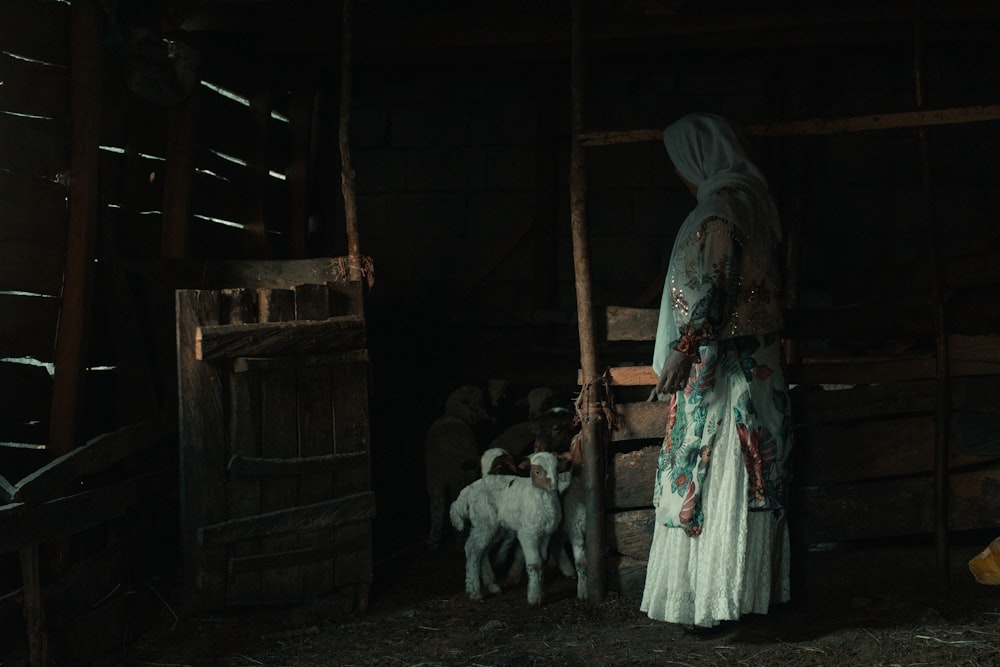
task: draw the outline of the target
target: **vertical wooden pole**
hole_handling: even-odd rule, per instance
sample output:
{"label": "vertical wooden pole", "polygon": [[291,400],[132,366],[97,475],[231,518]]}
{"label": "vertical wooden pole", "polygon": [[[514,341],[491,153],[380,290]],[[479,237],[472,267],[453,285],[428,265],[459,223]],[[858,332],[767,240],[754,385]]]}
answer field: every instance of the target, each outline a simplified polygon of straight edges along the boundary
{"label": "vertical wooden pole", "polygon": [[292,144],[287,176],[290,190],[290,218],[291,254],[293,258],[303,258],[307,256],[307,241],[309,218],[309,169],[311,153],[313,116],[315,93],[312,89],[295,90],[291,98],[289,120]]}
{"label": "vertical wooden pole", "polygon": [[221,311],[220,293],[206,290],[176,290],[175,295],[178,410],[179,474],[179,516],[183,577],[182,596],[185,604],[198,608],[221,608],[225,603],[225,563],[226,551],[224,547],[202,548],[198,538],[200,528],[225,520],[228,509],[225,496],[226,446],[226,422],[223,389],[224,378],[217,364],[198,361],[195,348],[197,329],[200,325],[219,324]]}
{"label": "vertical wooden pole", "polygon": [[77,437],[77,419],[79,411],[80,391],[86,347],[96,244],[98,150],[101,109],[101,17],[96,5],[89,0],[73,3],[71,91],[71,174],[67,252],[61,310],[56,344],[49,447],[51,458],[61,456],[74,448]]}
{"label": "vertical wooden pole", "polygon": [[355,173],[352,164],[349,142],[349,134],[352,76],[352,41],[351,28],[352,0],[344,0],[342,23],[342,47],[341,70],[340,102],[339,147],[342,167],[341,172],[342,188],[345,210],[345,220],[347,240],[347,253],[350,260],[350,280],[361,280],[363,272],[357,215]]}
{"label": "vertical wooden pole", "polygon": [[185,101],[168,112],[168,137],[161,234],[161,256],[165,259],[182,259],[187,258],[190,215],[190,202],[195,159],[198,125],[199,92],[197,88]]}
{"label": "vertical wooden pole", "polygon": [[598,377],[598,364],[594,334],[590,255],[586,211],[586,184],[585,155],[580,136],[583,130],[584,80],[583,18],[583,0],[573,0],[571,24],[571,97],[570,206],[581,362],[583,382],[579,404],[585,407],[581,412],[582,424],[583,477],[586,493],[586,528],[585,532],[589,602],[596,604],[603,602],[607,593],[606,574],[604,483],[604,420],[602,414],[589,408],[603,402],[603,396],[595,395],[597,389],[605,387]]}
{"label": "vertical wooden pole", "polygon": [[49,667],[47,635],[43,599],[43,592],[40,578],[39,555],[39,550],[37,546],[31,546],[20,549],[20,563],[22,574],[24,601],[24,613],[27,629],[29,644],[29,658],[31,667]]}
{"label": "vertical wooden pole", "polygon": [[[922,202],[921,213],[925,229],[931,284],[931,303],[933,307],[936,344],[936,404],[934,462],[934,530],[937,595],[943,599],[950,595],[949,541],[948,510],[949,480],[948,466],[950,425],[950,376],[945,311],[945,288],[938,245],[929,141],[926,127],[922,126],[917,129],[921,163],[922,187]],[[925,105],[922,20],[921,0],[914,0],[914,60],[916,105],[919,110]]]}
{"label": "vertical wooden pole", "polygon": [[258,91],[250,100],[251,113],[254,130],[253,145],[248,166],[250,191],[245,240],[246,256],[250,258],[266,259],[269,254],[265,209],[266,195],[268,188],[267,141],[268,135],[267,131],[270,114],[270,99],[266,81],[262,78],[258,83]]}

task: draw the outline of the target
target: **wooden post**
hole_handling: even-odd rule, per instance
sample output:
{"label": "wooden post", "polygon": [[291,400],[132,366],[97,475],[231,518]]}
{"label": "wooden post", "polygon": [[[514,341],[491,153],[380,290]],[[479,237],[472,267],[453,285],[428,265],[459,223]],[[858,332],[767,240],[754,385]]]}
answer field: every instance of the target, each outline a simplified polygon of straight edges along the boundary
{"label": "wooden post", "polygon": [[291,97],[289,118],[292,146],[287,176],[290,190],[290,240],[292,258],[303,258],[307,256],[307,243],[309,219],[309,168],[311,156],[312,130],[314,112],[315,92],[310,88],[302,90],[296,90]]}
{"label": "wooden post", "polygon": [[258,83],[258,92],[251,97],[250,110],[254,132],[253,140],[254,144],[250,152],[248,169],[249,185],[251,194],[248,199],[247,223],[245,229],[245,245],[247,257],[252,258],[267,259],[269,254],[265,208],[266,194],[268,187],[267,142],[270,113],[270,97],[266,82],[262,76]]}
{"label": "wooden post", "polygon": [[20,549],[20,562],[22,577],[24,600],[24,615],[27,628],[29,647],[29,658],[31,667],[49,667],[48,646],[43,599],[43,592],[40,577],[39,550],[37,546],[31,546]]}
{"label": "wooden post", "polygon": [[187,258],[192,178],[194,170],[198,128],[199,92],[197,88],[185,101],[168,112],[167,155],[165,175],[161,235],[161,256],[165,259],[182,259]]}
{"label": "wooden post", "polygon": [[226,520],[227,511],[224,482],[226,429],[222,377],[217,365],[199,361],[196,356],[196,332],[199,325],[218,324],[221,312],[220,296],[217,292],[193,290],[177,290],[175,294],[178,409],[180,546],[183,563],[182,600],[188,605],[198,608],[219,608],[225,604],[225,547],[203,549],[199,543],[199,528]]}
{"label": "wooden post", "polygon": [[352,164],[348,134],[350,120],[352,61],[352,49],[351,20],[352,0],[344,0],[342,23],[342,44],[340,101],[339,148],[342,167],[341,172],[342,188],[345,210],[345,220],[347,240],[347,252],[350,263],[350,272],[349,276],[351,280],[361,280],[363,272],[357,216],[355,174]]}
{"label": "wooden post", "polygon": [[75,446],[80,398],[79,393],[85,356],[96,245],[98,146],[101,110],[101,15],[92,1],[85,0],[73,4],[71,92],[72,115],[71,124],[71,176],[69,206],[69,222],[65,276],[55,354],[55,369],[51,410],[49,452],[52,459],[68,452]]}
{"label": "wooden post", "polygon": [[[936,345],[936,401],[934,463],[934,528],[936,585],[939,598],[947,598],[950,593],[950,582],[948,520],[949,472],[950,402],[948,340],[945,316],[945,289],[942,276],[942,263],[938,247],[930,151],[926,127],[919,126],[917,132],[921,163],[922,187],[921,215],[925,227],[929,269],[931,273],[931,303],[933,307]],[[914,61],[916,106],[921,110],[925,105],[924,89],[922,10],[920,0],[914,0]]]}
{"label": "wooden post", "polygon": [[590,408],[603,402],[603,396],[595,395],[597,389],[607,387],[599,378],[594,329],[589,242],[586,215],[586,179],[584,150],[579,136],[583,128],[584,71],[582,35],[583,15],[583,0],[572,0],[571,61],[571,101],[570,204],[581,363],[583,373],[581,394],[577,403],[581,405],[583,464],[583,477],[586,494],[586,529],[585,534],[588,582],[588,601],[595,605],[604,602],[607,590],[607,582],[604,493],[605,475],[603,415]]}

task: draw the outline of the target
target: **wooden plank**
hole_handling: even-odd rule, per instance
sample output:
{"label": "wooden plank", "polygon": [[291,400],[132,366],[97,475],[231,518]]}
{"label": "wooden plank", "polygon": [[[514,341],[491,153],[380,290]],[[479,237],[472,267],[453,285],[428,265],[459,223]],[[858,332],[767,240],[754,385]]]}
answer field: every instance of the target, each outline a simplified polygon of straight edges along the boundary
{"label": "wooden plank", "polygon": [[[934,437],[935,417],[931,414],[920,416],[800,428],[796,433],[795,473],[799,484],[808,486],[934,472]],[[951,469],[988,463],[994,458],[966,453],[956,447],[951,450],[948,464]]]}
{"label": "wooden plank", "polygon": [[[611,368],[607,369],[612,385],[633,386],[645,386],[654,387],[657,381],[657,378],[651,367],[652,366],[628,366]],[[577,384],[582,383],[583,379],[582,371],[578,370],[577,375]]]}
{"label": "wooden plank", "polygon": [[16,490],[13,484],[7,479],[0,474],[0,504],[8,504],[12,502]]}
{"label": "wooden plank", "polygon": [[[334,428],[333,378],[332,369],[327,366],[300,366],[295,373],[297,383],[299,452],[303,459],[322,457],[336,460]],[[324,285],[300,285],[295,287],[295,307],[297,320],[321,320],[331,316],[328,288]],[[334,497],[334,477],[331,469],[304,470],[299,479],[298,504],[303,505],[328,500]],[[302,566],[303,595],[332,591],[334,587],[334,565],[332,559]],[[323,531],[298,533],[299,549],[314,548],[330,541],[330,535]]]}
{"label": "wooden plank", "polygon": [[2,107],[5,112],[45,118],[65,120],[70,116],[70,67],[55,67],[36,61],[11,57],[5,54],[0,54],[0,78],[4,83],[3,88]]}
{"label": "wooden plank", "polygon": [[44,593],[48,621],[54,627],[60,626],[64,627],[84,610],[94,607],[117,586],[128,586],[130,571],[129,557],[134,555],[121,548],[112,548],[96,552],[81,560],[77,560],[68,572],[46,585]]}
{"label": "wooden plank", "polygon": [[299,355],[283,357],[238,357],[233,360],[233,372],[238,373],[253,371],[301,369],[319,366],[338,366],[360,362],[369,362],[368,349],[362,349],[326,354]]}
{"label": "wooden plank", "polygon": [[144,422],[120,428],[115,431],[97,436],[84,445],[64,454],[17,482],[15,486],[14,501],[34,504],[58,497],[76,480],[81,477],[102,472],[116,463],[160,443],[166,427],[157,420],[149,420]]}
{"label": "wooden plank", "polygon": [[4,539],[0,544],[0,553],[7,553],[35,544],[51,541],[81,532],[123,514],[132,506],[149,496],[166,492],[170,486],[174,471],[161,471],[130,478],[120,483],[30,506],[24,503],[12,503],[0,507],[0,526]]}
{"label": "wooden plank", "polygon": [[661,445],[657,444],[633,451],[615,454],[609,467],[607,507],[617,509],[649,507],[652,503],[653,490],[657,469],[657,460]]}
{"label": "wooden plank", "polygon": [[608,559],[608,588],[617,592],[623,597],[637,602],[642,600],[647,567],[647,558],[638,559],[627,556],[611,554]]}
{"label": "wooden plank", "polygon": [[198,112],[200,96],[200,86],[178,106],[168,110],[168,133],[166,165],[163,190],[161,256],[168,259],[181,259],[187,257],[188,230],[191,212],[191,194],[198,134]]}
{"label": "wooden plank", "polygon": [[375,497],[373,492],[365,492],[308,505],[269,512],[251,517],[245,517],[206,526],[199,530],[199,542],[206,547],[221,546],[248,539],[289,534],[299,530],[329,529],[349,523],[374,519],[375,515]]}
{"label": "wooden plank", "polygon": [[71,83],[72,118],[71,127],[71,173],[66,260],[55,359],[56,369],[53,386],[49,447],[53,456],[60,456],[76,446],[78,414],[82,403],[79,393],[89,330],[88,321],[91,305],[94,260],[96,256],[98,173],[98,139],[101,115],[102,31],[102,17],[98,8],[90,3],[73,4],[71,40],[73,69]]}
{"label": "wooden plank", "polygon": [[[299,456],[297,412],[298,401],[295,371],[278,370],[261,375],[261,456],[267,458],[294,458]],[[264,571],[262,579],[262,599],[269,603],[298,600],[302,589],[301,572],[294,567]],[[281,513],[298,505],[298,478],[278,477],[261,479],[261,508],[263,512]],[[259,318],[261,323],[282,323],[295,324],[295,295],[293,290],[258,290],[260,310]],[[262,553],[278,553],[298,549],[297,535],[292,534],[267,537],[262,544]]]}
{"label": "wooden plank", "polygon": [[[367,363],[359,362],[343,366],[337,374],[332,390],[332,397],[334,413],[334,449],[337,454],[355,454],[370,451],[369,370]],[[336,540],[347,541],[366,540],[369,546],[365,551],[339,557],[335,563],[335,582],[337,586],[361,584],[366,588],[373,580],[372,526],[370,521],[336,528]],[[371,462],[369,456],[347,465],[342,465],[334,477],[334,496],[370,491],[371,487]]]}
{"label": "wooden plank", "polygon": [[[231,453],[231,461],[236,458],[259,457],[261,452],[260,427],[261,401],[259,375],[230,373],[225,374],[229,389],[227,414],[229,422],[227,451]],[[237,478],[228,475],[226,483],[228,518],[240,518],[259,514],[261,510],[261,485],[259,480],[245,477]],[[226,322],[233,324],[254,323],[258,318],[257,291],[249,289],[226,289],[221,291],[222,312]],[[260,604],[262,600],[262,581],[259,572],[229,573],[226,580],[226,600],[228,604]],[[227,551],[227,560],[259,554],[261,549],[260,541],[235,544]]]}
{"label": "wooden plank", "polygon": [[[744,123],[742,128],[751,136],[818,136],[834,134],[875,131],[1000,120],[1000,104],[993,104],[902,112],[885,113],[835,118],[823,118],[781,122],[775,121]],[[646,129],[602,131],[592,131],[581,133],[581,140],[584,146],[590,147],[639,142],[662,141],[663,128]]]}
{"label": "wooden plank", "polygon": [[268,458],[254,458],[234,455],[230,461],[228,468],[231,475],[253,477],[308,475],[333,472],[346,462],[365,459],[369,454],[364,451],[343,454],[330,454],[286,459]]}
{"label": "wooden plank", "polygon": [[299,353],[324,352],[359,349],[365,347],[366,337],[363,317],[358,315],[348,315],[313,321],[287,321],[252,324],[210,325],[200,326],[196,334],[196,354],[198,359],[204,361],[246,356],[287,355]]}
{"label": "wooden plank", "polygon": [[958,411],[953,411],[949,417],[956,446],[951,453],[958,452],[986,457],[1000,456],[1000,414],[992,413],[973,413]]}
{"label": "wooden plank", "polygon": [[932,412],[935,407],[935,384],[930,379],[905,382],[892,382],[832,390],[826,390],[816,387],[802,386],[793,388],[790,393],[792,400],[794,421],[798,424],[814,425],[839,421],[845,421],[877,417],[886,417],[901,413]]}
{"label": "wooden plank", "polygon": [[[270,569],[287,568],[330,561],[336,557],[369,549],[368,539],[357,539],[353,542],[342,540],[335,543],[309,547],[288,552],[264,554],[230,560],[229,569],[231,573],[250,572]],[[318,595],[322,591],[316,590],[312,592]]]}
{"label": "wooden plank", "polygon": [[0,41],[4,46],[4,50],[15,55],[67,67],[70,65],[70,7],[69,3],[53,2],[40,2],[36,0],[4,0],[0,5]]}
{"label": "wooden plank", "polygon": [[[290,288],[302,284],[329,284],[332,301],[347,299],[357,302],[359,291],[358,284],[347,282],[347,261],[344,257],[290,260],[215,260],[193,259],[178,261],[149,261],[128,263],[127,268],[131,274],[153,288],[169,291],[172,297],[174,289],[194,288],[201,289],[219,289],[239,287],[256,288]],[[337,309],[339,314],[361,314],[361,309],[346,312]]]}
{"label": "wooden plank", "polygon": [[[57,185],[64,188],[61,184],[52,182],[68,174],[69,156],[67,148],[69,141],[68,119],[48,119],[0,114],[0,189],[4,181],[26,176],[26,185],[33,185],[35,189]],[[5,204],[5,211],[24,212],[28,207],[4,195],[0,194]],[[49,216],[40,214],[35,216],[37,224],[44,225]],[[5,228],[13,221],[5,215]],[[28,196],[21,194],[24,199],[35,201]],[[60,217],[65,218],[65,210]]]}
{"label": "wooden plank", "polygon": [[784,311],[785,337],[795,339],[864,339],[883,340],[889,331],[894,338],[933,336],[934,321],[932,311],[925,306],[914,306],[902,307],[890,304],[880,304],[874,306],[813,309],[797,309]]}
{"label": "wooden plank", "polygon": [[659,308],[637,308],[618,306],[606,306],[604,312],[604,327],[603,338],[608,341],[641,341],[654,340],[658,322]]}
{"label": "wooden plank", "polygon": [[799,364],[790,364],[788,368],[788,380],[790,384],[812,385],[833,384],[878,384],[928,379],[936,376],[936,363],[933,357],[877,358],[827,359],[817,358],[803,359]]}
{"label": "wooden plank", "polygon": [[[929,534],[933,531],[933,477],[928,475],[918,478],[893,479],[800,488],[795,512],[804,541],[809,544]],[[950,494],[948,500],[948,522],[950,530],[967,530],[999,527],[1000,519],[995,508],[1000,506],[1000,471],[991,469],[950,475]]]}
{"label": "wooden plank", "polygon": [[608,546],[613,552],[631,557],[637,560],[647,559],[652,542],[655,523],[655,512],[651,506],[645,509],[611,513],[607,515],[608,527]]}
{"label": "wooden plank", "polygon": [[176,334],[179,402],[178,411],[179,442],[181,547],[184,577],[182,595],[191,604],[197,607],[217,608],[224,604],[224,550],[203,550],[198,542],[198,530],[203,526],[224,520],[226,509],[225,484],[225,464],[226,420],[222,397],[223,377],[217,365],[199,362],[195,357],[195,335],[198,325],[218,322],[220,318],[220,297],[217,292],[179,289],[176,293]]}
{"label": "wooden plank", "polygon": [[1000,375],[1000,336],[990,335],[975,335],[949,334],[947,342],[949,365],[954,376],[967,375]]}
{"label": "wooden plank", "polygon": [[653,438],[662,438],[665,434],[670,402],[664,401],[634,403],[619,403],[615,405],[616,419],[616,427],[610,434],[610,441],[620,441]]}
{"label": "wooden plank", "polygon": [[32,667],[47,667],[49,663],[48,639],[45,616],[45,609],[41,579],[39,551],[38,545],[31,545],[20,549],[20,559],[24,596],[24,615],[27,629],[29,648],[29,660]]}
{"label": "wooden plank", "polygon": [[65,254],[64,248],[58,245],[41,245],[24,242],[0,243],[0,291],[22,292],[57,297],[61,295],[63,289],[62,272],[64,268]]}
{"label": "wooden plank", "polygon": [[[842,548],[793,554],[793,587],[796,597],[802,599],[850,602],[859,598],[882,599],[898,599],[901,591],[912,591],[916,594],[927,589],[927,583],[935,577],[935,550],[933,546],[874,545],[842,545]],[[953,544],[950,548],[949,559],[953,599],[960,600],[977,585],[969,572],[967,563],[982,547]]]}

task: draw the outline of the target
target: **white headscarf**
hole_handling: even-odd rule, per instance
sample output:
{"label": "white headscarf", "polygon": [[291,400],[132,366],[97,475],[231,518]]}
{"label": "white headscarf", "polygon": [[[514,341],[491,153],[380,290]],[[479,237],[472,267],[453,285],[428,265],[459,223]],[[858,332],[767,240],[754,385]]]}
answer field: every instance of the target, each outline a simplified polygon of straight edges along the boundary
{"label": "white headscarf", "polygon": [[[652,365],[655,373],[660,373],[673,343],[679,337],[679,330],[670,301],[673,266],[688,241],[707,218],[719,217],[741,227],[761,218],[768,225],[771,239],[758,238],[755,242],[762,243],[767,247],[781,240],[781,226],[778,211],[763,174],[753,162],[739,129],[722,116],[706,113],[692,113],[682,117],[665,128],[663,136],[665,146],[671,161],[679,173],[698,188],[696,206],[688,215],[679,229],[671,256],[671,267],[667,274],[662,297]],[[715,196],[718,189],[733,185],[750,193],[752,197]],[[744,228],[744,234],[760,236],[758,230]]]}
{"label": "white headscarf", "polygon": [[781,227],[777,208],[768,188],[767,180],[751,159],[740,131],[724,117],[707,113],[692,113],[682,117],[665,128],[663,135],[664,144],[671,161],[682,176],[698,187],[697,206],[689,215],[678,234],[682,238],[708,217],[715,215],[735,222],[749,218],[727,208],[725,199],[710,196],[719,188],[732,185],[744,187],[752,192],[760,205],[765,208],[766,218],[776,241],[781,240]]}

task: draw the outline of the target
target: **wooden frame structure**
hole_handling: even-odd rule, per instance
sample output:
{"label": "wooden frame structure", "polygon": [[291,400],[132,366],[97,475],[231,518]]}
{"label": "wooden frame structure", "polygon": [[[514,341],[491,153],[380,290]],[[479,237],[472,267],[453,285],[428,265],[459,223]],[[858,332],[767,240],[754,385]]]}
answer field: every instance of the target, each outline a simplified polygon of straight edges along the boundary
{"label": "wooden frame structure", "polygon": [[[962,374],[982,372],[963,365],[963,359],[990,362],[1000,355],[1000,348],[992,341],[948,334],[944,313],[948,290],[999,274],[995,267],[970,270],[963,262],[943,263],[937,243],[927,126],[1000,121],[1000,104],[938,109],[925,109],[921,6],[917,2],[913,17],[914,82],[916,111],[821,119],[749,122],[742,125],[750,135],[760,137],[806,137],[858,132],[914,129],[919,143],[922,190],[920,219],[925,231],[927,262],[933,289],[931,309],[918,315],[915,326],[934,337],[936,353],[930,358],[881,360],[890,378],[934,378],[933,515],[932,527],[935,549],[935,582],[939,596],[946,597],[950,590],[949,541],[949,467],[955,465],[956,454],[949,451],[952,371],[958,366]],[[584,65],[582,3],[577,0],[572,5],[571,34],[571,105],[572,133],[570,167],[571,204],[582,367],[580,374],[581,400],[586,405],[614,405],[610,396],[614,386],[655,385],[657,379],[648,366],[614,367],[599,375],[595,342],[597,326],[592,311],[586,217],[585,148],[662,140],[662,129],[587,130],[583,121]],[[606,551],[604,524],[619,525],[620,541],[634,531],[633,518],[607,518],[598,480],[603,479],[604,441],[633,437],[649,437],[661,431],[666,421],[658,404],[625,404],[614,406],[613,424],[619,432],[605,439],[583,412],[586,478],[595,484],[588,488],[588,558],[601,558]],[[656,309],[607,307],[602,324],[607,340],[651,340],[655,337]],[[793,382],[818,382],[863,382],[872,358],[859,359],[827,359],[821,372],[809,359],[791,359]],[[788,303],[791,336],[822,335],[823,326],[795,308],[798,303]],[[598,572],[590,577],[590,600],[602,600],[606,592],[606,579]],[[632,487],[616,487],[613,479],[609,481],[611,496],[643,504],[642,494],[635,496]],[[795,254],[790,248],[787,268],[793,296],[798,272]],[[595,397],[595,383],[599,378],[604,391]],[[648,469],[648,456],[638,460],[640,468]],[[867,319],[877,327],[879,316]],[[957,479],[958,489],[969,483]],[[615,465],[633,465],[622,460]]]}

